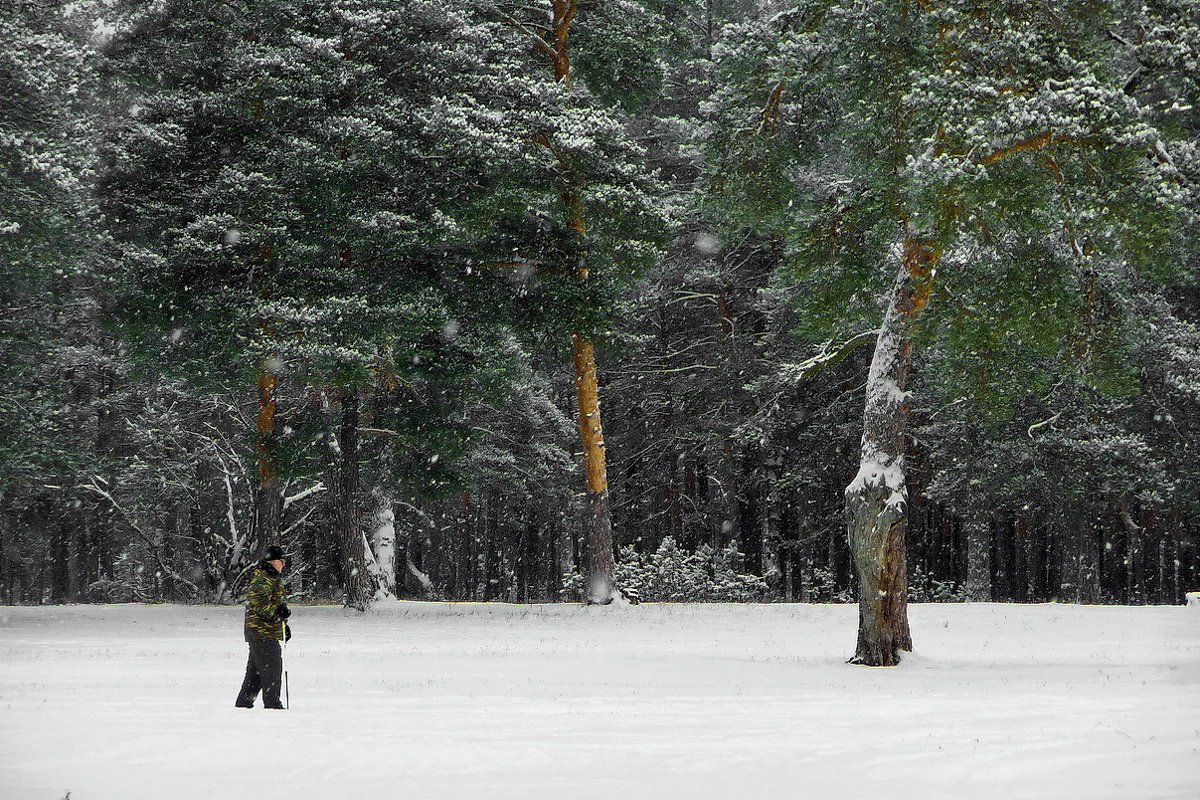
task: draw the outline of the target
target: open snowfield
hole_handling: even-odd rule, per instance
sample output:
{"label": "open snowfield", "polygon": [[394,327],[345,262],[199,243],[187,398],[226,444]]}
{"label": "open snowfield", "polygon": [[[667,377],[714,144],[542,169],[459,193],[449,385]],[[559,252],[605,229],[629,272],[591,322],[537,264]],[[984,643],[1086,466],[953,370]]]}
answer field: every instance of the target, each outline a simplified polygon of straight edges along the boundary
{"label": "open snowfield", "polygon": [[292,710],[281,712],[232,708],[245,660],[240,608],[164,606],[0,607],[0,799],[9,800],[184,798],[339,800],[346,798],[572,798],[719,798],[1084,799],[1200,798],[1200,613],[1199,609],[996,605],[918,605],[910,608],[918,652],[895,670],[845,666],[854,641],[855,606],[644,605],[633,608],[396,603],[362,616],[333,607],[295,607],[295,636],[286,654]]}

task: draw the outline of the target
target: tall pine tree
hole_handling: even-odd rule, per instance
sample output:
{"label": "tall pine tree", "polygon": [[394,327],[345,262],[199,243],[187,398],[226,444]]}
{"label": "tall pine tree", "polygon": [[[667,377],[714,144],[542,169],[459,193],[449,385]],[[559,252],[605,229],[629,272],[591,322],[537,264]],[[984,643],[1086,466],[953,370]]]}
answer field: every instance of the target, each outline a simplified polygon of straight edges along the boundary
{"label": "tall pine tree", "polygon": [[1032,294],[1033,307],[1069,301],[1076,311],[1058,317],[1084,371],[1103,383],[1107,330],[1098,297],[1120,288],[1121,276],[1158,266],[1149,256],[1147,235],[1169,229],[1181,202],[1172,166],[1151,157],[1163,135],[1145,122],[1113,68],[1113,9],[1101,2],[1054,11],[1041,4],[1017,2],[982,8],[973,3],[926,4],[882,1],[865,3],[805,3],[776,17],[765,29],[743,28],[727,37],[733,103],[742,98],[736,126],[726,131],[714,183],[737,219],[787,234],[799,277],[800,309],[814,329],[822,320],[863,323],[874,313],[879,332],[868,376],[859,470],[845,491],[847,525],[859,581],[860,621],[854,663],[892,666],[912,644],[907,615],[905,536],[908,503],[905,462],[909,376],[915,344],[928,332],[979,307],[987,310],[1012,293],[1030,291],[1023,265],[1036,258],[1049,290]]}

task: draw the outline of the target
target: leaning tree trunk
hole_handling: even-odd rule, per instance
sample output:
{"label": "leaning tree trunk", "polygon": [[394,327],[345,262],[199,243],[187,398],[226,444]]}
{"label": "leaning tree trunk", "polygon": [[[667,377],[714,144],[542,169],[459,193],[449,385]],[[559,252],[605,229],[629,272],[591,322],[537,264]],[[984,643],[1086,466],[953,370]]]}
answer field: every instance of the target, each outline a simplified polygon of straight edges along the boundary
{"label": "leaning tree trunk", "polygon": [[373,596],[373,582],[368,562],[365,536],[362,529],[358,503],[359,470],[358,459],[359,398],[356,389],[347,389],[340,396],[341,414],[338,431],[330,436],[331,452],[329,471],[330,495],[332,506],[334,535],[339,547],[346,607],[362,611],[368,609]]}
{"label": "leaning tree trunk", "polygon": [[939,253],[910,232],[900,248],[896,278],[878,337],[867,382],[859,472],[845,490],[847,526],[851,551],[859,580],[859,628],[856,652],[850,663],[891,667],[900,661],[900,653],[913,648],[907,613],[907,585],[906,564],[907,492],[905,482],[904,445],[907,411],[905,388],[911,360],[913,327],[927,303],[934,267]]}

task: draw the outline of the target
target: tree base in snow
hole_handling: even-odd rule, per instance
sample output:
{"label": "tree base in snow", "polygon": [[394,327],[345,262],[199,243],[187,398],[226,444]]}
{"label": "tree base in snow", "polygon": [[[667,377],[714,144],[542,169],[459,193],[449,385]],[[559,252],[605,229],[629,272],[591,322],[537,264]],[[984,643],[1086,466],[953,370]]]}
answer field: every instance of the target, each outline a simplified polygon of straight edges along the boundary
{"label": "tree base in snow", "polygon": [[886,653],[875,654],[871,653],[857,653],[851,658],[847,660],[846,664],[874,667],[890,667],[899,665],[905,655],[909,654],[912,651],[896,649]]}
{"label": "tree base in snow", "polygon": [[871,666],[894,666],[899,663],[901,653],[913,650],[907,613],[906,516],[903,506],[889,501],[892,488],[877,485],[847,492],[848,526],[852,552],[859,580],[859,621],[856,651],[849,663]]}

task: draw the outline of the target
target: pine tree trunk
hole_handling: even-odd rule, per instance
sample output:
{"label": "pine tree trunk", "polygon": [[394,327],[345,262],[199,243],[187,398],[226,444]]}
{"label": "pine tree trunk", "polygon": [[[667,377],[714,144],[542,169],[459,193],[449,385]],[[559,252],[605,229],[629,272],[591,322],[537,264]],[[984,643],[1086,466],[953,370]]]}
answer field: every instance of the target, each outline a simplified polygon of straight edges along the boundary
{"label": "pine tree trunk", "polygon": [[763,553],[760,518],[759,488],[755,484],[755,478],[751,470],[744,470],[742,474],[741,489],[737,497],[737,516],[736,534],[740,547],[746,558],[746,568],[751,574],[762,575],[766,572],[762,558]]}
{"label": "pine tree trunk", "polygon": [[1099,520],[1084,518],[1080,532],[1081,555],[1080,592],[1080,601],[1085,604],[1095,604],[1100,602],[1102,597],[1101,582],[1101,561],[1102,545],[1100,541],[1098,528]]}
{"label": "pine tree trunk", "polygon": [[483,495],[483,513],[482,518],[483,544],[481,555],[483,566],[483,601],[494,601],[502,598],[503,586],[502,587],[500,544],[499,493],[493,488],[489,488]]}
{"label": "pine tree trunk", "polygon": [[549,577],[547,589],[551,597],[557,598],[561,595],[562,589],[563,577],[572,571],[576,566],[574,554],[574,545],[575,537],[572,532],[572,526],[565,525],[560,517],[555,523],[552,530],[552,554],[554,566],[554,572]]}
{"label": "pine tree trunk", "polygon": [[14,560],[9,554],[10,546],[8,515],[4,509],[4,495],[0,491],[0,602],[6,605],[16,605],[19,599],[15,592],[16,574]]}
{"label": "pine tree trunk", "polygon": [[[609,502],[604,448],[593,343],[577,332],[572,332],[574,364],[587,485],[587,499],[590,512],[588,522],[588,584],[586,601],[590,604],[608,604],[616,597],[611,514]],[[571,29],[578,9],[578,0],[551,0],[548,37],[544,39],[534,34],[525,26],[515,23],[518,29],[531,36],[538,50],[548,56],[556,82],[568,90],[573,79],[569,45]],[[583,204],[577,189],[570,179],[564,177],[560,195],[571,214],[569,225],[578,237],[576,272],[581,283],[588,280],[586,253],[586,224]],[[558,160],[563,177],[574,172],[564,152],[555,143],[549,133],[541,132],[534,138]]]}
{"label": "pine tree trunk", "polygon": [[340,550],[345,606],[362,611],[368,608],[373,597],[373,588],[358,503],[358,485],[359,481],[358,452],[359,401],[356,390],[346,390],[340,397],[341,413],[338,431],[331,439],[331,454],[329,470],[330,497],[332,504],[334,534]]}
{"label": "pine tree trunk", "polygon": [[902,652],[913,649],[907,612],[906,535],[908,513],[904,450],[907,410],[905,387],[911,362],[913,326],[927,303],[937,253],[910,232],[900,248],[896,277],[874,352],[867,383],[859,472],[845,491],[847,525],[851,552],[859,581],[859,633],[853,663],[874,666],[892,666],[898,663]]}
{"label": "pine tree trunk", "polygon": [[396,546],[395,517],[392,498],[380,487],[376,487],[371,493],[375,506],[371,519],[371,542],[375,567],[373,578],[377,586],[376,599],[395,597],[397,581],[396,574],[396,564],[397,550]]}
{"label": "pine tree trunk", "polygon": [[454,555],[456,585],[455,594],[472,601],[477,600],[477,582],[475,577],[477,561],[475,556],[476,544],[475,519],[471,491],[463,491],[460,496],[454,514],[452,529],[457,534],[451,537],[451,545]]}
{"label": "pine tree trunk", "polygon": [[573,333],[575,374],[579,411],[579,425],[582,438],[587,485],[589,553],[587,600],[591,605],[611,603],[615,596],[615,569],[610,508],[608,493],[605,451],[599,401],[594,350],[590,341]]}
{"label": "pine tree trunk", "polygon": [[1033,602],[1037,595],[1037,577],[1038,563],[1036,545],[1036,538],[1030,530],[1024,515],[1018,515],[1013,518],[1011,528],[1015,543],[1015,547],[1019,555],[1020,566],[1013,578],[1015,599],[1024,602]]}
{"label": "pine tree trunk", "polygon": [[1058,598],[1060,602],[1090,604],[1098,600],[1099,549],[1093,526],[1085,511],[1072,511],[1064,521],[1062,539]]}
{"label": "pine tree trunk", "polygon": [[1060,527],[1059,546],[1058,601],[1065,603],[1078,603],[1080,599],[1080,578],[1082,570],[1082,559],[1079,541],[1079,527],[1077,518],[1073,516],[1062,520]]}
{"label": "pine tree trunk", "polygon": [[992,541],[991,528],[988,520],[980,514],[970,514],[964,524],[965,537],[967,550],[966,556],[967,566],[966,595],[970,602],[990,602],[993,598],[992,589]]}
{"label": "pine tree trunk", "polygon": [[[812,588],[814,569],[814,540],[812,520],[809,511],[804,511],[798,523],[797,556],[797,565],[799,573],[796,580],[797,588],[797,601],[804,603],[813,602]],[[808,509],[812,499],[807,502],[800,502],[799,508]],[[798,501],[811,496],[806,491],[798,496]]]}
{"label": "pine tree trunk", "polygon": [[272,449],[275,432],[277,378],[265,363],[260,365],[258,379],[259,407],[257,422],[256,450],[259,482],[256,505],[257,559],[263,557],[268,546],[279,542],[283,502],[282,491]]}
{"label": "pine tree trunk", "polygon": [[771,454],[764,458],[766,489],[761,511],[761,555],[762,575],[771,593],[776,596],[783,588],[783,558],[781,553],[782,535],[781,527],[782,519],[779,490],[779,474],[780,460],[777,455]]}
{"label": "pine tree trunk", "polygon": [[82,576],[80,566],[81,544],[80,537],[83,529],[75,525],[70,525],[65,532],[66,558],[66,591],[65,598],[68,603],[78,603],[83,595]]}
{"label": "pine tree trunk", "polygon": [[[1129,507],[1129,501],[1125,500],[1122,505],[1121,517],[1126,529],[1127,543],[1125,562],[1126,572],[1126,602],[1132,605],[1144,605],[1147,601],[1145,573],[1144,538],[1149,526],[1138,525]],[[1142,518],[1144,523],[1153,517],[1148,514]]]}
{"label": "pine tree trunk", "polygon": [[[589,558],[587,604],[609,604],[616,598],[615,571],[611,514],[608,490],[606,456],[598,388],[596,360],[592,342],[577,332],[572,332],[573,357],[584,465],[586,476],[588,515],[588,550]],[[586,226],[582,203],[570,186],[563,191],[564,202],[574,210],[570,225],[578,236],[577,277],[583,284],[589,277],[585,247]]]}

